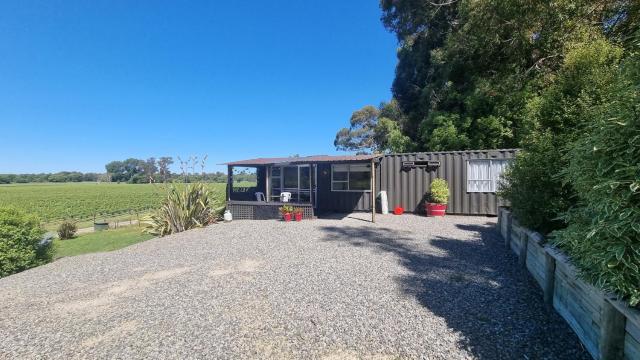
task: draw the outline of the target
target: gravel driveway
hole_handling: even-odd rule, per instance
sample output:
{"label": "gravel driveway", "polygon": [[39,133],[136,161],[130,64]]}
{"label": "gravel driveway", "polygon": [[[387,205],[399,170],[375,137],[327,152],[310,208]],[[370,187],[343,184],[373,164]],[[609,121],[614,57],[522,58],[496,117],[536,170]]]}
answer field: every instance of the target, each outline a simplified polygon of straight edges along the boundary
{"label": "gravel driveway", "polygon": [[68,258],[0,280],[0,358],[304,358],[551,359],[589,359],[573,333],[557,314],[544,310],[540,292],[526,272],[518,268],[516,258],[505,250],[493,228],[494,218],[448,216],[442,220],[415,216],[377,216],[377,224],[366,223],[367,215],[361,214],[348,217],[291,223],[275,221],[237,221],[152,240],[117,251]]}

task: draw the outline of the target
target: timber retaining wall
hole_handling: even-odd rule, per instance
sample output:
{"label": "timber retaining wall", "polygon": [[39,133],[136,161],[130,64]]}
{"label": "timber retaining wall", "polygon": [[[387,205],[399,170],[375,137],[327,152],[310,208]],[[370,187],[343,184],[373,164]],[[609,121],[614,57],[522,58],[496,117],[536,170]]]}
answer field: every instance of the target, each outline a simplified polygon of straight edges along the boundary
{"label": "timber retaining wall", "polygon": [[629,307],[625,303],[587,283],[578,277],[576,269],[563,253],[545,244],[542,236],[521,226],[507,209],[501,208],[498,215],[497,230],[502,236],[506,248],[512,250],[518,257],[519,265],[526,268],[542,289],[545,303],[557,311],[571,327],[594,359],[602,360],[617,359],[640,360],[640,311]]}

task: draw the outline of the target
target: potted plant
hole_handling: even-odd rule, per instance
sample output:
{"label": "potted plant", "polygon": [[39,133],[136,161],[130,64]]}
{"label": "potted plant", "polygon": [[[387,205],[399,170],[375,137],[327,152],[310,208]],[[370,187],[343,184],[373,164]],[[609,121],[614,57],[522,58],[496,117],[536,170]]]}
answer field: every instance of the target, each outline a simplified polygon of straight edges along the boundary
{"label": "potted plant", "polygon": [[303,216],[303,209],[298,207],[299,208],[295,208],[293,213],[294,215],[295,221],[299,222],[300,221],[302,220]]}
{"label": "potted plant", "polygon": [[429,202],[425,205],[427,214],[429,216],[445,216],[445,213],[449,196],[449,192],[448,183],[443,179],[437,178],[432,181],[430,188],[430,196],[431,202]]}
{"label": "potted plant", "polygon": [[291,221],[293,211],[293,207],[290,205],[283,205],[283,206],[279,208],[279,210],[283,217],[284,221],[288,222]]}

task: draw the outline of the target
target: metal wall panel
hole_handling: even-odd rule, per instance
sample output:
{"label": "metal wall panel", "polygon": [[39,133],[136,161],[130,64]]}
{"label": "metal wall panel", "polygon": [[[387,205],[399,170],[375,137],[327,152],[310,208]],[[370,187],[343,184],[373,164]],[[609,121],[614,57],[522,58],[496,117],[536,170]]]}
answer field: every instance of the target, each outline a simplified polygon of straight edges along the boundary
{"label": "metal wall panel", "polygon": [[[478,193],[469,193],[466,188],[467,178],[467,161],[471,159],[513,159],[517,150],[513,149],[504,150],[488,150],[395,154],[386,155],[382,158],[380,166],[380,189],[387,191],[390,210],[400,205],[408,212],[424,213],[424,204],[428,197],[429,185],[434,178],[443,178],[449,183],[450,195],[447,212],[451,214],[478,215],[497,215],[499,206],[501,202],[495,193],[488,192]],[[424,168],[418,167],[404,170],[402,166],[403,161],[439,161],[440,165],[436,168]]]}
{"label": "metal wall panel", "polygon": [[[318,180],[317,189],[318,199],[317,208],[319,212],[323,212],[334,211],[339,212],[362,211],[367,211],[371,209],[371,197],[370,192],[358,192],[336,191],[331,191],[331,164],[325,163],[320,163],[316,165],[318,170],[317,179]],[[380,171],[379,164],[376,168],[376,176],[379,177]],[[379,192],[380,186],[380,182],[376,178],[376,187]],[[364,162],[364,164],[370,164],[370,162]]]}

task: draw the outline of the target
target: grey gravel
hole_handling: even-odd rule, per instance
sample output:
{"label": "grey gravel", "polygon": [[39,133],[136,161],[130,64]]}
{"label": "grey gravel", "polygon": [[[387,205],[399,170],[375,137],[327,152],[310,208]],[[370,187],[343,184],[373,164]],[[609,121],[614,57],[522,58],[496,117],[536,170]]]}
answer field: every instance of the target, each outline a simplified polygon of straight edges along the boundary
{"label": "grey gravel", "polygon": [[512,254],[505,250],[494,229],[495,218],[448,216],[444,219],[413,216],[378,216],[376,225],[365,221],[369,215],[360,214],[294,223],[275,221],[236,221],[145,242],[117,251],[66,258],[0,280],[0,358],[315,358],[536,359],[589,359],[577,338],[557,314],[544,308],[540,291]]}

